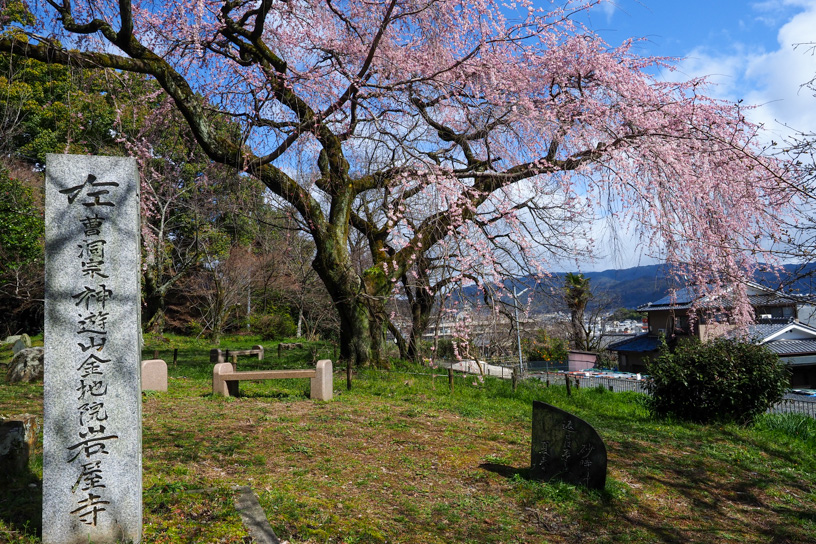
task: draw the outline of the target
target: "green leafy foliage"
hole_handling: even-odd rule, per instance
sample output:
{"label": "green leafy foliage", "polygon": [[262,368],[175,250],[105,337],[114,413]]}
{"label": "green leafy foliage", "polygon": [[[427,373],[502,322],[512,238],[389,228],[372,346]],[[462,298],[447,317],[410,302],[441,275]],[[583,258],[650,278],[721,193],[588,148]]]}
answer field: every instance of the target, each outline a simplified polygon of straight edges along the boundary
{"label": "green leafy foliage", "polygon": [[44,164],[46,153],[68,152],[101,154],[118,148],[115,139],[116,106],[107,90],[108,86],[104,72],[72,69],[31,60],[21,60],[0,54],[0,134],[3,138],[4,151],[28,162]]}
{"label": "green leafy foliage", "polygon": [[472,354],[476,352],[475,347],[470,343],[460,338],[439,338],[436,342],[435,350],[432,349],[432,344],[428,346],[427,353],[433,351],[436,358],[444,360],[451,360],[471,358]]}
{"label": "green leafy foliage", "polygon": [[634,309],[621,307],[617,309],[609,316],[609,320],[617,321],[621,321],[632,320],[641,321],[647,314],[644,312],[640,312]]}
{"label": "green leafy foliage", "polygon": [[17,23],[25,25],[33,24],[35,20],[27,6],[21,0],[0,0],[0,30],[4,30],[9,23]]}
{"label": "green leafy foliage", "polygon": [[251,323],[251,327],[254,332],[261,335],[264,340],[278,340],[295,336],[296,330],[296,325],[292,317],[287,312],[276,313],[258,316],[253,316]]}
{"label": "green leafy foliage", "polygon": [[751,422],[781,398],[789,387],[789,368],[778,359],[777,355],[762,346],[731,339],[719,339],[705,343],[695,341],[680,343],[673,352],[663,345],[660,357],[649,365],[648,372],[652,379],[648,386],[652,395],[646,402],[651,412],[658,417],[671,416],[681,419],[703,423],[717,421],[726,421],[746,424]]}
{"label": "green leafy foliage", "polygon": [[4,274],[13,269],[38,259],[42,254],[42,238],[44,230],[44,222],[41,209],[37,205],[31,189],[16,179],[12,178],[8,170],[0,165],[0,274]]}
{"label": "green leafy foliage", "polygon": [[545,329],[538,329],[533,338],[523,339],[523,346],[525,357],[531,361],[561,361],[566,360],[568,353],[568,347],[567,343],[564,339],[549,335]]}

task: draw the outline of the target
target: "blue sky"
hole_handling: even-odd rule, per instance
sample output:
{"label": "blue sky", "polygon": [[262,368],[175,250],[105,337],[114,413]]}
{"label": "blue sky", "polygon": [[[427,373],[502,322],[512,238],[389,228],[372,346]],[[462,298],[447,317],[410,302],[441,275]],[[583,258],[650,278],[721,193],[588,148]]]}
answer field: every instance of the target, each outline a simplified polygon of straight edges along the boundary
{"label": "blue sky", "polygon": [[795,47],[796,43],[816,42],[816,0],[771,0],[761,1],[711,0],[616,0],[594,8],[588,24],[611,44],[616,44],[629,37],[646,38],[637,48],[644,54],[679,57],[678,73],[662,75],[668,79],[683,79],[705,75],[717,84],[709,89],[710,95],[762,106],[751,114],[754,120],[765,124],[777,139],[788,132],[781,124],[787,124],[800,131],[816,132],[816,98],[800,86],[816,74],[816,55],[806,46]]}
{"label": "blue sky", "polygon": [[[816,42],[816,0],[773,0],[761,1],[711,0],[619,0],[603,4],[593,9],[586,24],[605,38],[610,45],[616,45],[630,37],[645,38],[637,46],[639,54],[677,57],[677,72],[661,72],[659,78],[677,80],[706,75],[713,84],[707,91],[710,96],[760,106],[748,113],[749,118],[765,126],[768,140],[782,141],[796,131],[816,134],[816,97],[801,85],[816,76],[816,54],[806,46],[796,48],[795,44]],[[650,264],[657,261],[640,254],[629,234],[621,232],[619,252],[601,256],[594,262],[579,265],[582,270],[600,270]],[[608,234],[599,223],[595,228],[596,239],[603,240],[598,247],[610,247]]]}
{"label": "blue sky", "polygon": [[617,37],[618,41],[630,36],[639,36],[649,39],[644,46],[650,53],[673,56],[684,55],[700,46],[728,49],[737,44],[747,44],[773,50],[777,44],[777,29],[809,2],[756,2],[725,0],[706,1],[692,0],[679,1],[653,0],[618,0],[607,2],[594,10],[592,25],[595,30],[602,33],[610,39]]}

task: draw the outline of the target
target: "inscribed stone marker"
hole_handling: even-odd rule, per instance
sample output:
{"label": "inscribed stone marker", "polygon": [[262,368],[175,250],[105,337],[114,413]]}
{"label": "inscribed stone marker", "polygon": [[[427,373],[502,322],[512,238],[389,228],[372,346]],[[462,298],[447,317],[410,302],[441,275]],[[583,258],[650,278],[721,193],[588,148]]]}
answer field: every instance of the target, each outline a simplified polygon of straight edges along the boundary
{"label": "inscribed stone marker", "polygon": [[22,334],[18,340],[13,344],[12,350],[15,355],[24,349],[28,349],[32,347],[32,343],[30,337],[26,334]]}
{"label": "inscribed stone marker", "polygon": [[603,489],[605,485],[607,466],[607,457],[605,445],[595,429],[583,420],[565,411],[543,402],[533,401],[532,433],[531,477],[548,481],[554,479],[585,486],[592,489]]}
{"label": "inscribed stone marker", "polygon": [[0,482],[6,479],[11,480],[24,474],[28,468],[28,462],[36,444],[39,426],[36,416],[29,414],[21,414],[5,419],[0,418]]}
{"label": "inscribed stone marker", "polygon": [[140,309],[139,180],[135,159],[49,154],[46,161],[45,353],[43,475],[43,544],[139,542],[141,538],[142,500],[140,349]]}

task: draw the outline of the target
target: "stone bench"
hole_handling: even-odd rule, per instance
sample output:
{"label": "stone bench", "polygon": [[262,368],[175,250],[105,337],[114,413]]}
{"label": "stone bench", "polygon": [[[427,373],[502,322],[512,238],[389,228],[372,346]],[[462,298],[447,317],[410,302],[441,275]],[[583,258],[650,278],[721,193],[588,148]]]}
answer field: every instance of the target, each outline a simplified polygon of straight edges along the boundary
{"label": "stone bench", "polygon": [[254,345],[251,349],[239,350],[230,350],[212,349],[210,353],[210,362],[216,364],[227,362],[230,358],[234,368],[236,371],[237,359],[238,356],[257,356],[258,360],[264,360],[264,347],[260,345]]}
{"label": "stone bench", "polygon": [[151,360],[145,360],[141,362],[141,390],[144,391],[150,390],[167,392],[168,387],[167,366],[165,360],[156,359]]}
{"label": "stone bench", "polygon": [[239,381],[298,378],[311,378],[310,396],[314,400],[322,400],[327,401],[332,399],[333,387],[332,362],[328,360],[319,360],[315,369],[236,371],[231,363],[219,363],[214,366],[213,373],[213,395],[237,396]]}

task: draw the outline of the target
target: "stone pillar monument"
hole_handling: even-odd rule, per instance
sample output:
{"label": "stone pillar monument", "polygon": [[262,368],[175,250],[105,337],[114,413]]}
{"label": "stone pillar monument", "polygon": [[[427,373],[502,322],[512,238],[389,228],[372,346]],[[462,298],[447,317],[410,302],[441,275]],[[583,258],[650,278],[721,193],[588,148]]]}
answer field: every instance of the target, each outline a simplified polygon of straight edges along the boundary
{"label": "stone pillar monument", "polygon": [[49,154],[46,161],[45,262],[45,329],[43,501],[43,544],[140,542],[142,518],[141,404],[140,363],[140,229],[138,172],[135,160],[126,158]]}

